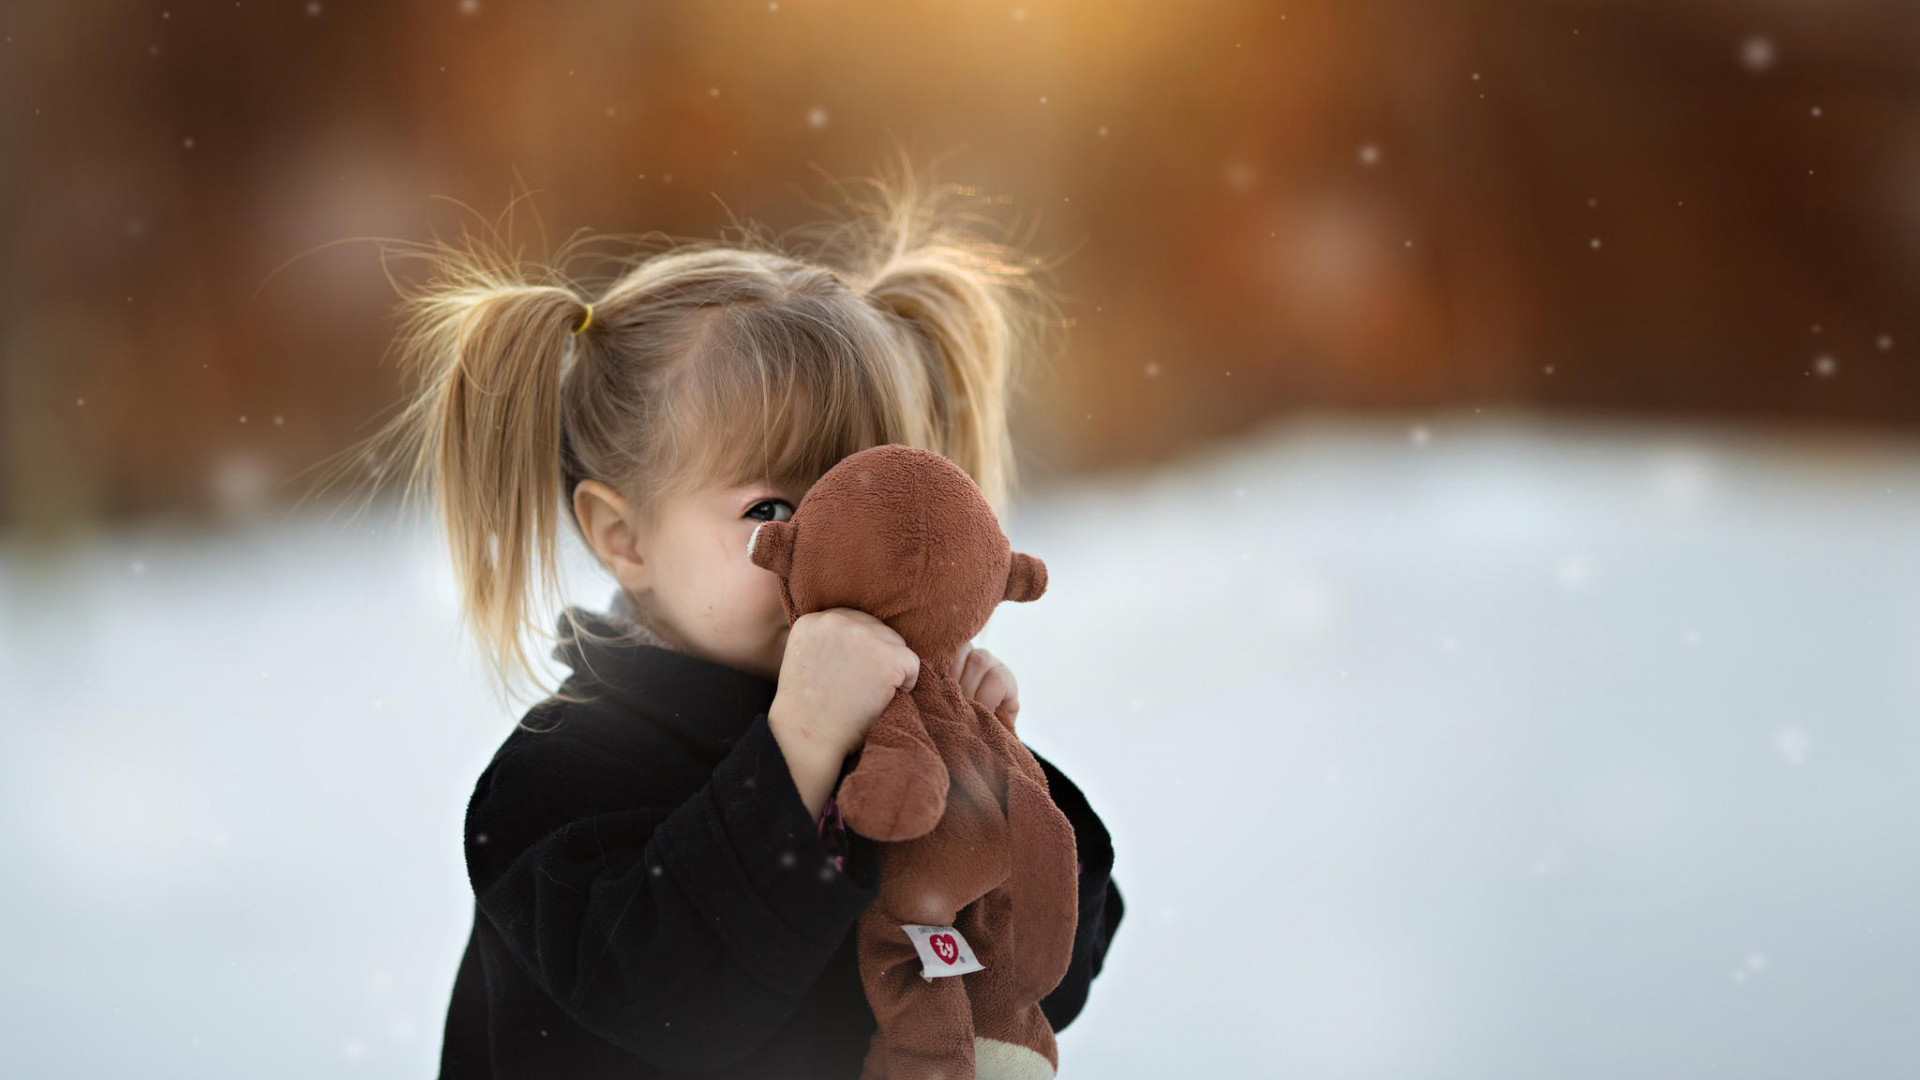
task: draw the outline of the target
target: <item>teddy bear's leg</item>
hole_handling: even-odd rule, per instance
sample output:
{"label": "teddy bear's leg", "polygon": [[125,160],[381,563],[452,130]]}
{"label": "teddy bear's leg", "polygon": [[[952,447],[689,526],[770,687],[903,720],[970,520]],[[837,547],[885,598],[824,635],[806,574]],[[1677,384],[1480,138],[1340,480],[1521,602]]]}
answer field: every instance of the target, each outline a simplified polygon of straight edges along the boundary
{"label": "teddy bear's leg", "polygon": [[1007,803],[1011,869],[1006,884],[1020,948],[1011,965],[1018,968],[1020,991],[1037,1001],[1057,987],[1069,967],[1079,913],[1076,841],[1072,826],[1043,787],[1017,772],[1008,776]]}
{"label": "teddy bear's leg", "polygon": [[877,841],[894,842],[914,839],[932,830],[945,812],[950,779],[945,765],[928,734],[918,706],[909,693],[901,691],[870,727],[855,767],[841,782],[835,798],[849,829]]}
{"label": "teddy bear's leg", "polygon": [[[877,1028],[863,1067],[862,1080],[966,1080],[974,1075],[974,1036],[971,1011],[963,978],[976,978],[981,972],[929,979],[922,978],[922,960],[901,924],[927,921],[913,916],[930,914],[925,908],[911,913],[887,903],[884,893],[859,917],[857,947],[860,973],[868,1002],[876,1016]],[[951,925],[952,911],[948,908],[946,920],[937,924]]]}
{"label": "teddy bear's leg", "polygon": [[1003,887],[993,890],[960,912],[956,926],[973,946],[985,968],[966,976],[975,1032],[975,1075],[978,1080],[1051,1080],[1057,1072],[1058,1059],[1054,1033],[1038,1003],[1039,997],[1024,985],[1019,955],[1022,945],[1018,928],[1012,924],[1014,913],[1010,891]]}

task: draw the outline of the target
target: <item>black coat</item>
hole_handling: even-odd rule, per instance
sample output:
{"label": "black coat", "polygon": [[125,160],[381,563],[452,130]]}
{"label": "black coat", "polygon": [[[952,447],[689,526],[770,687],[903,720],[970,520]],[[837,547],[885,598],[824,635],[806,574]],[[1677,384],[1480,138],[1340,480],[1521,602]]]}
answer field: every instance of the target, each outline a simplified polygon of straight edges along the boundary
{"label": "black coat", "polygon": [[[663,1077],[856,1080],[875,1025],[856,969],[854,923],[877,893],[876,852],[868,839],[850,834],[843,869],[837,870],[766,723],[776,681],[654,645],[617,645],[565,639],[554,654],[574,669],[562,692],[603,695],[585,706],[549,698],[531,708],[478,778],[466,814],[465,859],[477,902],[472,933],[454,983],[444,1030],[440,1080],[578,1080]],[[1113,854],[1108,832],[1075,785],[1042,758],[1053,798],[1074,827],[1081,863],[1079,920],[1069,972],[1041,1006],[1057,1031],[1081,1011],[1124,907],[1110,874]],[[574,615],[604,631],[618,628],[595,613],[574,609]]]}

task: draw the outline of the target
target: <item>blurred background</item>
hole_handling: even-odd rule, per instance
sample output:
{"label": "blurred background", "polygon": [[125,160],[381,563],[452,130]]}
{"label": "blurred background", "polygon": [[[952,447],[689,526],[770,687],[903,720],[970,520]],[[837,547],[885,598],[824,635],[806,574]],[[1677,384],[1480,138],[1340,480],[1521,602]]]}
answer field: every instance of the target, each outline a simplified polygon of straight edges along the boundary
{"label": "blurred background", "polygon": [[[0,1071],[19,1076],[430,1076],[471,906],[458,842],[467,792],[522,707],[488,695],[436,534],[389,502],[353,517],[301,498],[316,463],[373,431],[402,389],[383,353],[396,326],[380,237],[413,243],[498,217],[523,186],[552,246],[577,229],[713,237],[737,217],[781,229],[818,219],[834,179],[871,175],[896,139],[1060,263],[1065,349],[1037,371],[1015,417],[1025,487],[1008,532],[1053,571],[1046,602],[1007,608],[980,639],[1019,675],[1026,740],[1073,775],[1112,827],[1128,914],[1084,1015],[1061,1036],[1064,1076],[1328,1077],[1910,1076],[1920,1073],[1920,770],[1920,304],[1920,19],[1896,0],[1021,3],[235,0],[11,2],[0,15],[0,642],[0,841],[11,935]],[[598,606],[611,588],[575,550],[569,589]]]}

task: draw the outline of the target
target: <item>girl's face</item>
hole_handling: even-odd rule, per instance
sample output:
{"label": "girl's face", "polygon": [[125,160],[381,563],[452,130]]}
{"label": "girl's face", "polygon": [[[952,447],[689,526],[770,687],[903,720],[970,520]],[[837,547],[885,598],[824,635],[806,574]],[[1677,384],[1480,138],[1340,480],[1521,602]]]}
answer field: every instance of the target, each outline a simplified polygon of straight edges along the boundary
{"label": "girl's face", "polygon": [[749,561],[748,541],[759,522],[790,519],[804,491],[791,491],[763,481],[737,487],[713,486],[655,507],[634,545],[638,563],[619,577],[661,635],[688,653],[769,678],[778,677],[788,633],[778,577]]}

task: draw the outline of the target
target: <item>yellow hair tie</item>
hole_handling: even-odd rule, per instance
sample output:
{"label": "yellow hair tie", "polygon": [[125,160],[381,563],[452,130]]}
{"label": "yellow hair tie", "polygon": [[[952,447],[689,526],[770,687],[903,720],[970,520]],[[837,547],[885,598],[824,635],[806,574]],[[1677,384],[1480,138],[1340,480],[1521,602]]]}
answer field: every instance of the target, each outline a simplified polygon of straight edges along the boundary
{"label": "yellow hair tie", "polygon": [[580,325],[573,329],[573,333],[576,335],[586,330],[592,321],[593,311],[593,304],[586,304],[586,313]]}

